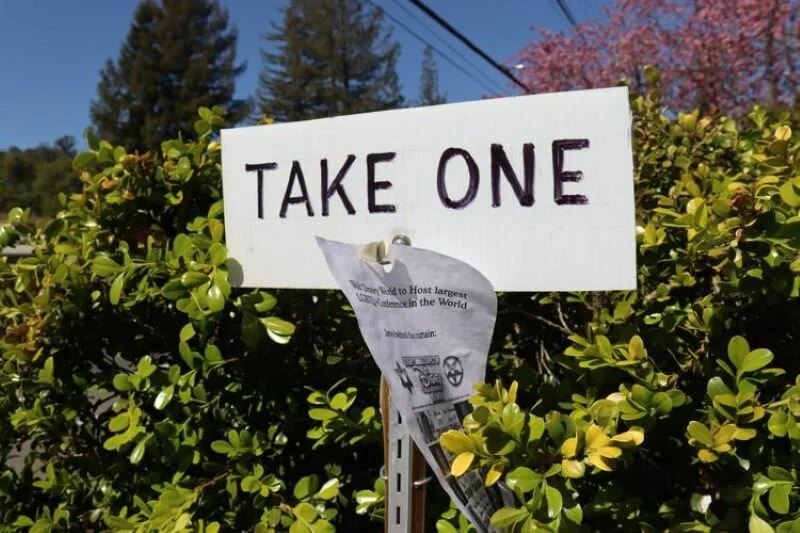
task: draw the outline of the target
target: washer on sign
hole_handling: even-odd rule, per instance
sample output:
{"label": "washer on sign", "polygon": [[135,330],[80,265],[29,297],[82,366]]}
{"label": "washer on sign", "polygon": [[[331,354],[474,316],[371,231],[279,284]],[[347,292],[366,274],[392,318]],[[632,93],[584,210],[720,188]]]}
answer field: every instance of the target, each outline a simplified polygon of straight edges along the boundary
{"label": "washer on sign", "polygon": [[455,356],[447,356],[443,362],[443,367],[446,378],[452,386],[458,386],[463,382],[464,372],[462,364],[459,358]]}

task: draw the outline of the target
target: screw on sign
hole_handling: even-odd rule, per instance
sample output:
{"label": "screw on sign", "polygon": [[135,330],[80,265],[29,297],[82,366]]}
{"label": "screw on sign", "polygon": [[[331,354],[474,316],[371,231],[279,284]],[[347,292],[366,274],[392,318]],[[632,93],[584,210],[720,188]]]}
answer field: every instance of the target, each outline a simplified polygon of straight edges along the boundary
{"label": "screw on sign", "polygon": [[455,386],[459,386],[463,380],[464,372],[462,364],[459,358],[455,356],[449,356],[443,360],[443,366],[446,378],[451,385]]}

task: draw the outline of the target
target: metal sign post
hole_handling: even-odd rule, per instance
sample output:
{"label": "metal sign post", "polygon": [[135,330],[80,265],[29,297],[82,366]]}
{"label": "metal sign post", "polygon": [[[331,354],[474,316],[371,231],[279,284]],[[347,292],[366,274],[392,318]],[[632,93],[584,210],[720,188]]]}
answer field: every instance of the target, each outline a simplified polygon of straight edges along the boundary
{"label": "metal sign post", "polygon": [[399,411],[392,406],[388,384],[382,376],[380,391],[380,405],[383,423],[385,470],[385,533],[420,533],[424,532],[425,506],[425,485],[432,478],[426,477],[427,465],[424,458],[416,447],[405,426]]}
{"label": "metal sign post", "polygon": [[[380,402],[384,432],[385,479],[386,483],[385,502],[385,533],[422,533],[424,529],[425,507],[425,484],[432,478],[426,478],[427,465],[424,458],[416,447],[404,423],[400,412],[393,407],[387,381],[381,377]],[[410,238],[404,234],[396,234],[392,240],[392,244],[407,246],[411,244]],[[378,250],[378,262],[386,262],[385,250]]]}

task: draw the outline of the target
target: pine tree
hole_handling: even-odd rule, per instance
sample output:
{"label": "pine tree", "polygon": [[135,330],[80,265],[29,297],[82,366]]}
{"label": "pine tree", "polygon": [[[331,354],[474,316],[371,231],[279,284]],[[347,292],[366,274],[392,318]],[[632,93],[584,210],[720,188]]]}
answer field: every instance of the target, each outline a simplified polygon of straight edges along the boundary
{"label": "pine tree", "polygon": [[155,149],[163,139],[176,137],[179,132],[191,132],[200,106],[219,105],[226,108],[232,121],[240,120],[247,113],[247,101],[234,99],[235,79],[244,72],[245,66],[235,61],[237,31],[229,26],[228,12],[215,0],[164,0],[162,4],[152,0],[145,0],[137,7],[132,25],[116,61],[108,61],[101,73],[97,99],[91,105],[91,119],[100,137],[132,149]]}
{"label": "pine tree", "polygon": [[258,112],[279,121],[289,121],[390,109],[401,106],[403,102],[396,67],[400,49],[399,44],[393,40],[391,30],[384,28],[383,11],[369,3],[356,0],[291,0],[283,11],[283,19],[281,25],[273,25],[273,32],[266,36],[266,41],[276,44],[276,51],[261,51],[265,67],[259,78],[259,88],[257,94]]}
{"label": "pine tree", "polygon": [[420,78],[419,101],[419,105],[423,106],[443,104],[447,102],[446,94],[440,93],[438,72],[435,60],[433,56],[433,50],[431,46],[426,46],[423,53],[423,60]]}

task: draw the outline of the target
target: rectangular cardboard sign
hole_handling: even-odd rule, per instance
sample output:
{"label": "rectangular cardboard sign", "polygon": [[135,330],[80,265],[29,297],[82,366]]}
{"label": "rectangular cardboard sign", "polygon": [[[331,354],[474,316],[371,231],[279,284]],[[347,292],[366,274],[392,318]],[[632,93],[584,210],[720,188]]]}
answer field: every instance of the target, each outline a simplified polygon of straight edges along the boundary
{"label": "rectangular cardboard sign", "polygon": [[487,276],[497,291],[623,290],[636,288],[636,250],[630,114],[627,87],[502,98],[280,124],[222,130],[222,165],[226,234],[232,283],[243,287],[337,289],[314,237],[366,244],[406,233],[414,247],[429,249],[464,260]]}

